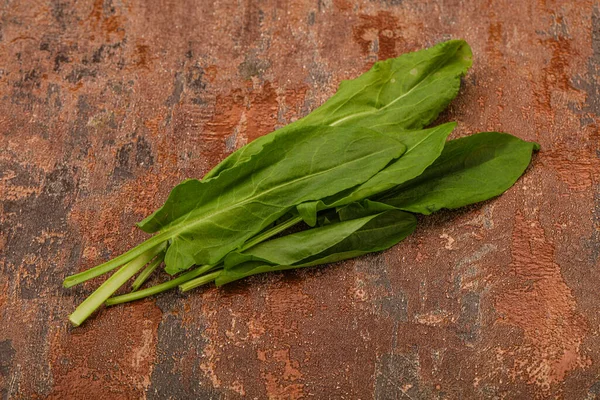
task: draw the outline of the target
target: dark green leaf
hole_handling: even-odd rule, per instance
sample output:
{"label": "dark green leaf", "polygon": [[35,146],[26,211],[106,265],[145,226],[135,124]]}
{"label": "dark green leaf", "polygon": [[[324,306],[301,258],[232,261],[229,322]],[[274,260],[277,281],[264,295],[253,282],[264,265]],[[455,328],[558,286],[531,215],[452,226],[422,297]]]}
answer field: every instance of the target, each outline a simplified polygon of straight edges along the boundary
{"label": "dark green leaf", "polygon": [[508,134],[495,132],[485,132],[448,142],[439,158],[421,175],[384,195],[378,200],[399,209],[428,215],[443,208],[452,209],[483,201],[499,195],[512,186],[529,165],[533,151],[540,148],[536,143],[527,142]]}
{"label": "dark green leaf", "polygon": [[359,202],[353,203],[340,208],[336,211],[337,219],[340,221],[347,221],[372,215],[391,210],[397,210],[395,207],[379,202],[366,199]]}
{"label": "dark green leaf", "polygon": [[242,253],[231,252],[225,260],[225,268],[216,280],[218,286],[252,275],[268,272],[307,267],[339,261],[369,253],[384,250],[394,245],[412,233],[416,226],[416,218],[411,214],[396,210],[390,210],[346,221],[332,223],[322,227],[309,229],[301,232],[264,242]]}
{"label": "dark green leaf", "polygon": [[399,132],[391,125],[385,128],[386,132],[405,144],[407,149],[403,156],[397,159],[363,184],[322,200],[300,204],[297,208],[300,215],[309,226],[315,226],[318,211],[335,207],[339,207],[368,198],[393,188],[418,176],[440,156],[447,138],[457,124],[452,122],[421,131],[413,131]]}

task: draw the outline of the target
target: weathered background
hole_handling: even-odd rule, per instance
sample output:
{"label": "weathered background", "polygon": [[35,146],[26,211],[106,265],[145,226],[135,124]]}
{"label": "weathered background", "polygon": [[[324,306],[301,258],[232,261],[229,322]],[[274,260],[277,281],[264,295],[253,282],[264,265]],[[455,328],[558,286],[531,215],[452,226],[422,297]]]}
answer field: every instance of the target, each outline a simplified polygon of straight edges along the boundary
{"label": "weathered background", "polygon": [[[147,1],[3,0],[0,13],[0,398],[108,398],[337,398],[386,399],[537,398],[600,399],[599,268],[600,246],[600,5],[589,1],[455,1],[385,0],[356,3],[347,0],[281,1]],[[449,38],[465,38],[474,49],[474,65],[459,96],[440,120],[458,120],[457,136],[484,130],[503,130],[543,145],[527,174],[502,197],[479,206],[422,219],[415,235],[387,252],[323,268],[257,277],[222,289],[206,288],[184,295],[173,293],[104,311],[77,330],[69,328],[66,316],[101,280],[68,291],[61,287],[62,278],[121,252],[144,238],[132,225],[162,203],[173,186],[186,177],[200,177],[232,150],[305,114],[331,96],[340,80],[355,77],[376,61],[435,44]]]}

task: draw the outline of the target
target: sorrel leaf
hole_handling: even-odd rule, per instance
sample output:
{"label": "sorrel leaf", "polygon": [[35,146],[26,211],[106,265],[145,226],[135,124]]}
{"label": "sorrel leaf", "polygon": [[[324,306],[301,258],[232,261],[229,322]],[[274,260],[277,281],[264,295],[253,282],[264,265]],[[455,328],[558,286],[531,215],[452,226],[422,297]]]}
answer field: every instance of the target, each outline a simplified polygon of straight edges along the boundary
{"label": "sorrel leaf", "polygon": [[401,185],[377,200],[402,210],[428,215],[443,208],[453,209],[489,199],[499,195],[512,186],[529,165],[533,151],[540,149],[537,143],[524,141],[512,135],[496,132],[484,132],[448,142],[439,158],[418,177]]}
{"label": "sorrel leaf", "polygon": [[350,220],[333,223],[322,227],[309,229],[301,232],[288,235],[262,243],[242,253],[231,252],[225,260],[225,267],[218,276],[215,281],[218,286],[252,275],[261,273],[307,267],[339,261],[369,253],[386,249],[394,245],[412,233],[416,226],[416,219],[412,214],[395,210],[391,210]]}
{"label": "sorrel leaf", "polygon": [[415,131],[398,132],[394,126],[390,125],[385,128],[386,132],[406,145],[407,149],[403,156],[397,159],[367,181],[360,185],[325,199],[314,202],[300,204],[297,208],[300,215],[309,226],[315,226],[318,211],[334,207],[339,207],[371,197],[395,187],[418,176],[439,157],[444,147],[447,137],[455,127],[457,123],[451,122],[430,129]]}
{"label": "sorrel leaf", "polygon": [[172,274],[188,268],[194,264],[212,264],[256,234],[299,203],[329,196],[364,182],[384,167],[392,160],[403,154],[406,148],[402,143],[392,137],[362,128],[314,127],[304,127],[299,139],[291,141],[284,137],[279,137],[267,145],[260,154],[253,157],[245,163],[222,173],[219,177],[200,182],[186,181],[182,193],[176,188],[163,207],[153,214],[146,224],[165,233],[169,231],[170,244],[165,257],[166,271]]}
{"label": "sorrel leaf", "polygon": [[390,125],[396,131],[421,129],[434,121],[438,116],[458,94],[461,78],[472,65],[472,54],[469,46],[464,40],[450,40],[429,48],[375,63],[372,68],[355,79],[341,82],[336,93],[322,105],[305,117],[286,126],[268,135],[260,137],[229,156],[206,175],[205,179],[216,176],[223,171],[246,161],[254,154],[259,153],[264,145],[272,140],[277,135],[294,135],[299,133],[290,131],[300,126],[315,125],[350,126],[360,126],[380,131],[389,130]]}

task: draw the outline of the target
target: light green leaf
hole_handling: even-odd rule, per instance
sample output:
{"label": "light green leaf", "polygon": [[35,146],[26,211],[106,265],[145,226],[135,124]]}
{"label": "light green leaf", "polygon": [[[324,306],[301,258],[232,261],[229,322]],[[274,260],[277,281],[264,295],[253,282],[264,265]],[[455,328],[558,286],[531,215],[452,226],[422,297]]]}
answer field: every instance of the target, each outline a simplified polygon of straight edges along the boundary
{"label": "light green leaf", "polygon": [[375,63],[371,69],[354,80],[342,81],[336,93],[322,105],[307,116],[272,133],[261,137],[233,153],[206,175],[205,179],[215,177],[223,171],[245,161],[258,152],[277,135],[295,135],[299,131],[292,131],[299,126],[318,125],[345,126],[360,126],[380,131],[389,131],[418,130],[432,123],[456,96],[459,90],[461,78],[472,65],[472,54],[469,46],[464,40],[451,40],[439,44],[430,48]]}

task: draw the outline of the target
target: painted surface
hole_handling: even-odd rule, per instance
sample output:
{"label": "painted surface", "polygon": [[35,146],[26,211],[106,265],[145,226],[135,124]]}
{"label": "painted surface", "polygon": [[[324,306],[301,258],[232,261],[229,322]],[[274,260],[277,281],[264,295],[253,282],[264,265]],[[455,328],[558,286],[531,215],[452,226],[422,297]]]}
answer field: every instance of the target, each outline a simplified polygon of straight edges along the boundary
{"label": "painted surface", "polygon": [[[172,0],[135,2],[127,0],[65,1],[5,1],[0,7],[0,399],[263,398],[283,399],[316,398],[405,399],[530,398],[600,399],[600,133],[600,4],[589,1],[381,1],[314,0],[309,2]],[[474,207],[423,218],[414,236],[387,252],[321,268],[252,278],[221,289],[209,288],[185,294],[172,293],[102,312],[79,329],[69,328],[66,316],[101,280],[67,291],[60,286],[64,277],[120,253],[144,238],[132,225],[161,204],[170,188],[186,177],[200,177],[235,148],[304,115],[332,94],[340,80],[357,76],[377,60],[428,46],[449,38],[465,38],[474,49],[474,64],[458,97],[440,119],[460,122],[455,137],[485,130],[507,131],[543,145],[526,175],[504,196]]]}

